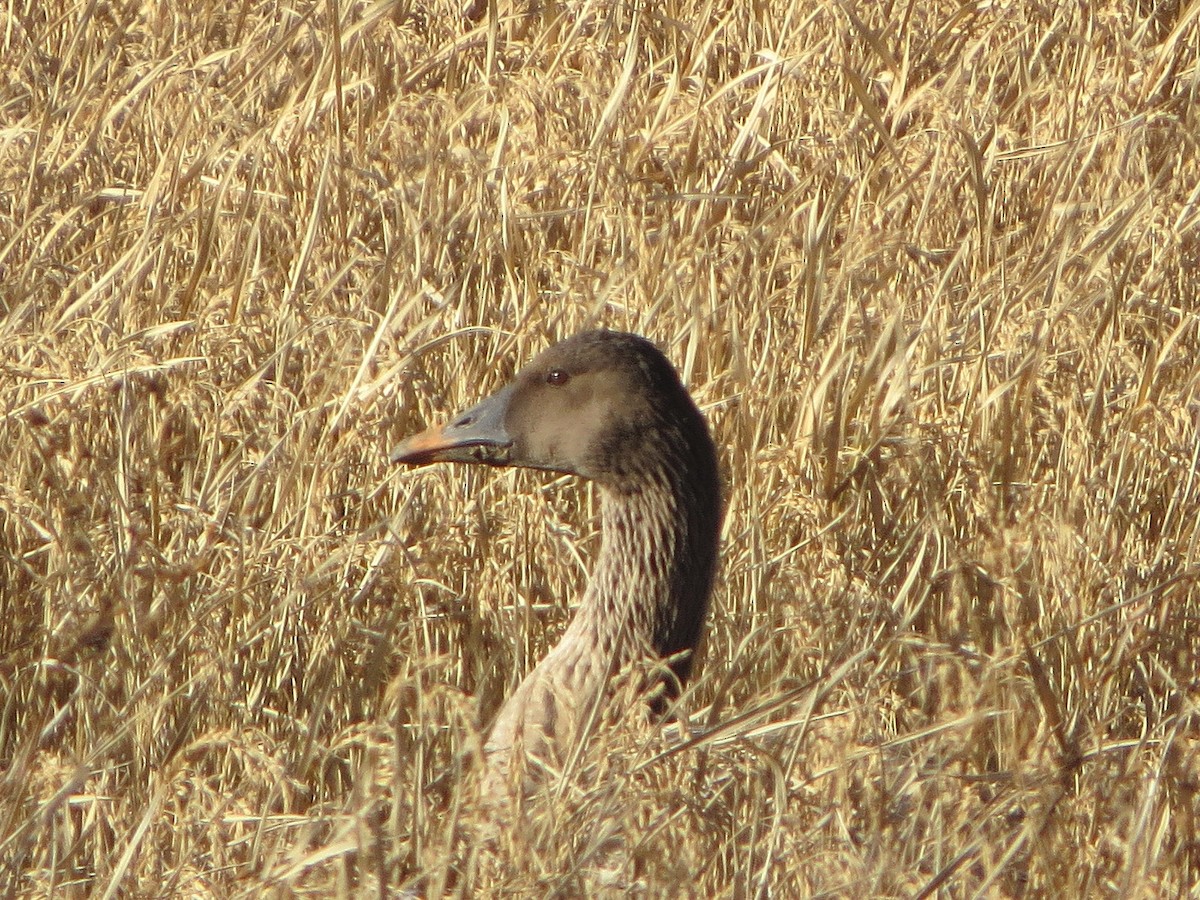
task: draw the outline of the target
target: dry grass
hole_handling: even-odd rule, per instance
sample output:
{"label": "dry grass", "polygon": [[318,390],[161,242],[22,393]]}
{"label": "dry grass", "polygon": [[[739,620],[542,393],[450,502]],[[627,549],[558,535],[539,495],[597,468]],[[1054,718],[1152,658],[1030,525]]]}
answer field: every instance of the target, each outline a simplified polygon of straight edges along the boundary
{"label": "dry grass", "polygon": [[[640,893],[649,896],[1186,896],[1200,890],[1200,587],[1200,117],[1198,3],[730,3],[474,5],[472,22],[453,4],[10,2],[0,14],[0,892],[27,896],[382,895],[404,886],[484,894]],[[685,705],[712,733],[683,749],[615,727],[602,734],[569,784],[485,861],[462,839],[481,724],[562,628],[596,547],[594,496],[576,484],[531,473],[388,469],[384,452],[399,437],[481,395],[548,341],[594,323],[646,332],[669,352],[715,424],[729,500],[721,581],[700,678]]]}

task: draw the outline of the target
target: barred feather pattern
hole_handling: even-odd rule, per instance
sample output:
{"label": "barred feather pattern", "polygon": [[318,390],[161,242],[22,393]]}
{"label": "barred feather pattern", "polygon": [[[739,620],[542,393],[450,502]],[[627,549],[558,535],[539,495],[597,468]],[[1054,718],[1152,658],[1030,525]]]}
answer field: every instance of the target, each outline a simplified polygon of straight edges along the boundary
{"label": "barred feather pattern", "polygon": [[[689,444],[670,441],[676,452],[659,454],[654,468],[601,487],[602,533],[600,555],[577,612],[560,641],[519,686],[500,711],[485,748],[486,766],[480,795],[486,804],[505,807],[537,785],[549,773],[559,773],[611,697],[614,676],[633,662],[658,660],[695,648],[706,614],[716,556],[717,511],[715,462],[709,442],[701,448],[698,473]],[[667,695],[671,695],[690,673],[691,654],[671,662],[672,674],[660,679]]]}

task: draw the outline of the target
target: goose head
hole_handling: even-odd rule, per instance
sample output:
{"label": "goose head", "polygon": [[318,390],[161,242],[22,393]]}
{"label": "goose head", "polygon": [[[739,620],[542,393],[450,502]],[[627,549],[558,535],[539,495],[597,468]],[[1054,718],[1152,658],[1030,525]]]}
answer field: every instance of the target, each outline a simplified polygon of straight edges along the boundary
{"label": "goose head", "polygon": [[575,336],[543,351],[500,390],[441,425],[407,439],[392,451],[391,461],[419,465],[444,461],[533,468],[578,475],[618,492],[636,490],[640,482],[679,467],[698,452],[716,461],[705,423],[669,361],[651,342],[637,335],[608,331],[590,331]]}

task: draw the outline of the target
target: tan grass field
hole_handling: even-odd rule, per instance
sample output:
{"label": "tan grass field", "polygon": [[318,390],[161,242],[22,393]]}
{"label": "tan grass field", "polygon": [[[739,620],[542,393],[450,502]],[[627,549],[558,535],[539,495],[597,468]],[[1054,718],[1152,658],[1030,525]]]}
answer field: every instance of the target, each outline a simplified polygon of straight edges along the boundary
{"label": "tan grass field", "polygon": [[[1200,2],[857,2],[475,3],[160,3],[9,0],[0,22],[0,895],[60,897],[463,896],[832,897],[1189,897],[1200,886],[1200,106]],[[676,363],[716,430],[728,501],[720,579],[698,678],[682,703],[697,740],[610,724],[576,768],[487,859],[470,837],[479,739],[502,699],[562,631],[597,550],[596,497],[584,483],[537,473],[389,467],[391,444],[485,394],[551,341],[595,324],[647,333]]]}

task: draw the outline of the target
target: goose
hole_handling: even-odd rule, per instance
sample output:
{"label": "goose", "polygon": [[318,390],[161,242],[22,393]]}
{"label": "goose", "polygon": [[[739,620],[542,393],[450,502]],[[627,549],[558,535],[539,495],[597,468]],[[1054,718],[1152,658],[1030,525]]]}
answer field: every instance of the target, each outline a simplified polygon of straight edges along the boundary
{"label": "goose", "polygon": [[661,713],[687,682],[702,634],[712,592],[722,514],[716,451],[705,419],[664,354],[649,340],[631,333],[597,329],[580,333],[544,350],[500,390],[448,421],[402,441],[391,453],[392,462],[419,466],[441,462],[523,467],[577,475],[598,485],[601,510],[601,546],[586,588],[564,635],[502,704],[486,739],[480,791],[486,802],[500,804],[520,798],[561,768],[615,693],[618,673],[636,665],[653,674],[639,683],[653,710]]}

